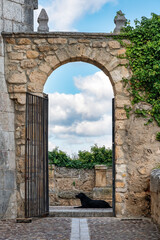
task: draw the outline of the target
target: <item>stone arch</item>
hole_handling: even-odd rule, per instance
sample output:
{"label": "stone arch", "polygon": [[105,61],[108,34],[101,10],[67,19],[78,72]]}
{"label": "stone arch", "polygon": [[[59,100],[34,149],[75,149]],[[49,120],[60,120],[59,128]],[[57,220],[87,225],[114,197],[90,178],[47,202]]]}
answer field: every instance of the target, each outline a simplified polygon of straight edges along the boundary
{"label": "stone arch", "polygon": [[[149,203],[146,199],[148,195],[147,188],[147,184],[150,169],[154,167],[158,161],[158,146],[154,139],[155,132],[159,130],[153,122],[153,128],[144,127],[144,119],[136,119],[133,114],[129,120],[124,109],[125,105],[130,106],[131,102],[131,97],[127,90],[123,88],[122,79],[131,77],[131,71],[125,65],[128,60],[119,58],[119,54],[125,54],[125,48],[121,46],[119,42],[115,40],[113,34],[70,33],[50,33],[46,34],[34,33],[22,33],[10,34],[5,33],[3,36],[5,44],[5,75],[8,88],[9,97],[14,100],[15,116],[15,136],[17,175],[17,195],[18,217],[24,217],[24,186],[25,138],[25,119],[26,97],[26,92],[42,96],[44,85],[49,75],[57,68],[66,63],[71,62],[80,61],[90,63],[101,69],[110,79],[113,89],[115,97],[115,139],[116,147],[115,151],[116,173],[116,214],[122,216],[141,216],[147,214]],[[153,161],[147,156],[148,152],[143,150],[148,146],[150,149],[152,144],[152,157]],[[141,158],[145,160],[145,164],[141,162]],[[152,142],[149,140],[152,135]]]}
{"label": "stone arch", "polygon": [[[84,57],[76,57],[72,58],[69,58],[64,61],[63,61],[60,63],[54,65],[51,71],[48,71],[47,76],[47,78],[44,84],[44,86],[49,76],[58,68],[68,63],[77,62],[82,62],[90,64],[95,66],[104,72],[105,74],[109,79],[113,89],[113,93],[115,94],[115,84],[112,78],[112,77],[109,72],[105,67],[106,66],[104,66],[95,60],[86,58]],[[44,62],[41,66],[42,68],[45,67],[46,62],[45,64]]]}

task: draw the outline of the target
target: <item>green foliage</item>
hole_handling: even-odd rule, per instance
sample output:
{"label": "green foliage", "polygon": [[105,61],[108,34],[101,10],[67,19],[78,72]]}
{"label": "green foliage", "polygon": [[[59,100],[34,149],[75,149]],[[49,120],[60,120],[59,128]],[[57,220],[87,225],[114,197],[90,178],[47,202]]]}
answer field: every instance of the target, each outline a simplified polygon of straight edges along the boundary
{"label": "green foliage", "polygon": [[156,136],[156,140],[159,141],[160,141],[160,132],[157,132]]}
{"label": "green foliage", "polygon": [[124,108],[125,109],[127,118],[129,119],[129,112],[131,111],[131,107],[129,107],[125,105]]}
{"label": "green foliage", "polygon": [[129,61],[128,67],[130,67],[133,73],[131,79],[123,79],[126,85],[133,98],[132,103],[133,105],[140,102],[145,102],[151,105],[152,109],[147,111],[143,110],[136,110],[136,114],[139,116],[148,117],[149,115],[149,122],[153,122],[153,118],[158,124],[160,127],[160,16],[152,13],[150,18],[142,17],[141,21],[135,20],[135,28],[131,27],[128,22],[125,28],[123,28],[120,38],[126,37],[132,42],[129,45],[124,43],[120,40],[121,44],[126,47],[126,57]]}
{"label": "green foliage", "polygon": [[92,146],[90,152],[86,151],[79,151],[78,153],[78,157],[76,158],[74,157],[73,159],[69,157],[66,153],[58,149],[58,147],[54,148],[50,153],[49,151],[49,164],[55,164],[55,165],[60,167],[75,168],[79,169],[81,168],[88,169],[92,169],[95,165],[100,164],[104,164],[108,166],[111,166],[112,164],[112,150],[110,149],[106,149],[105,146],[101,147],[96,146],[98,145],[93,145],[95,146]]}

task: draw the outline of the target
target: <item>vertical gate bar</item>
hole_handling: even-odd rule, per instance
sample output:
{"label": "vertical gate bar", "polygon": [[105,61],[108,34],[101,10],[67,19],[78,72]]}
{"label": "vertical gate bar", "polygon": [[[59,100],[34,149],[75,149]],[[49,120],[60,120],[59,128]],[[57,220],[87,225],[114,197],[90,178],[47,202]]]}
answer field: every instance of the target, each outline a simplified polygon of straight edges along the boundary
{"label": "vertical gate bar", "polygon": [[[39,158],[38,153],[39,153],[38,150],[39,149],[38,146],[39,142],[38,131],[37,132],[38,128],[38,122],[39,112],[38,97],[36,97],[36,112],[37,110],[36,117],[36,128],[35,126],[36,134],[35,132],[36,136],[36,155],[35,170],[35,179],[36,177],[35,182],[35,193],[36,191],[35,200],[36,204],[38,204],[37,193],[38,193],[37,189],[38,185],[37,186],[38,182],[38,173],[37,175],[38,167],[38,156]],[[36,207],[36,214],[38,217],[38,212]]]}
{"label": "vertical gate bar", "polygon": [[38,162],[37,177],[38,182],[37,197],[38,202],[37,209],[38,214],[39,216],[40,202],[40,198],[39,191],[40,193],[39,184],[39,178],[40,164],[40,150],[41,152],[40,143],[41,139],[39,138],[41,138],[40,129],[40,124],[41,118],[40,120],[41,115],[40,112],[41,114],[40,107],[40,99],[38,99],[38,103],[39,107],[38,105],[39,113],[39,122],[38,126],[39,140],[39,146],[38,147],[39,151]]}
{"label": "vertical gate bar", "polygon": [[33,186],[32,188],[33,182],[32,184],[33,180],[32,178],[33,172],[33,146],[34,144],[33,133],[34,121],[33,123],[34,117],[33,119],[34,111],[34,97],[32,94],[31,98],[32,96],[32,110],[31,113],[32,111],[31,120],[32,118],[31,126],[31,134],[32,138],[31,151],[31,157],[32,155],[31,160],[30,167],[31,169],[30,174],[31,172],[30,176],[31,174],[30,179],[30,183],[31,187],[30,191],[31,197],[30,195],[31,201],[30,207],[31,205],[30,211],[30,215],[34,214],[33,211],[34,211],[33,208],[33,195],[32,197],[33,193]]}
{"label": "vertical gate bar", "polygon": [[39,180],[38,189],[38,200],[39,202],[38,215],[40,215],[40,209],[41,205],[40,196],[40,189],[41,181],[40,177],[41,173],[41,116],[42,118],[41,113],[41,99],[39,99],[39,109],[40,113],[39,120],[39,132],[40,136],[38,137],[40,137],[39,146],[39,159],[38,163],[39,167],[38,172],[38,182]]}
{"label": "vertical gate bar", "polygon": [[42,104],[43,119],[43,199],[42,203],[43,201],[42,209],[42,213],[46,212],[45,211],[45,207],[44,209],[45,205],[45,131],[44,133],[45,129],[45,125],[44,127],[45,121],[45,117],[44,113],[45,109],[45,99],[43,99]]}
{"label": "vertical gate bar", "polygon": [[27,195],[28,197],[27,190],[28,189],[27,186],[28,183],[27,178],[28,178],[27,173],[28,166],[27,155],[28,149],[27,151],[28,145],[28,134],[27,132],[28,128],[27,124],[28,126],[28,94],[26,94],[26,114],[25,119],[26,117],[25,122],[25,217],[29,216],[28,215],[27,208],[28,210],[27,204],[28,206],[28,202]]}
{"label": "vertical gate bar", "polygon": [[49,177],[48,173],[49,175],[48,168],[48,97],[47,95],[46,102],[46,116],[45,114],[46,118],[46,149],[45,147],[46,151],[46,211],[48,215],[49,213],[49,183],[48,179],[49,181]]}
{"label": "vertical gate bar", "polygon": [[34,146],[33,153],[33,201],[34,215],[36,214],[35,201],[35,163],[36,153],[35,155],[36,151],[35,153],[36,149],[36,141],[35,130],[36,124],[35,120],[36,112],[36,96],[34,96],[34,113],[33,120],[34,124],[33,133]]}
{"label": "vertical gate bar", "polygon": [[114,218],[116,216],[115,207],[115,102],[113,97],[112,102],[112,183],[113,187],[112,196],[112,200],[113,214]]}
{"label": "vertical gate bar", "polygon": [[35,173],[36,169],[35,167],[36,157],[36,144],[37,146],[36,139],[36,112],[37,114],[36,107],[36,96],[34,96],[34,121],[33,119],[34,123],[34,132],[33,130],[34,138],[34,156],[33,160],[34,158],[33,165],[33,179],[34,177],[33,184],[33,203],[34,211],[34,215],[36,215],[35,200],[36,188],[35,190],[36,178],[36,173],[35,175],[36,171]]}

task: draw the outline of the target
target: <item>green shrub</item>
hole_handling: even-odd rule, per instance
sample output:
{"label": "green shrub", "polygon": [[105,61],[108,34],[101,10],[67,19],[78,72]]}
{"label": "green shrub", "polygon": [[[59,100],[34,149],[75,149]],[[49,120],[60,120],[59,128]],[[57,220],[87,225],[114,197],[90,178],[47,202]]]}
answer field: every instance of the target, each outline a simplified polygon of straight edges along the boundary
{"label": "green shrub", "polygon": [[107,150],[105,147],[106,146],[100,147],[97,146],[97,145],[93,145],[95,146],[92,146],[90,152],[86,151],[80,151],[78,152],[78,156],[73,158],[73,159],[64,152],[58,149],[58,147],[54,148],[50,153],[49,151],[49,164],[55,164],[56,166],[63,167],[81,169],[81,168],[86,169],[90,169],[94,168],[95,165],[99,164],[103,164],[109,166],[113,165],[112,164],[112,150],[108,148]]}

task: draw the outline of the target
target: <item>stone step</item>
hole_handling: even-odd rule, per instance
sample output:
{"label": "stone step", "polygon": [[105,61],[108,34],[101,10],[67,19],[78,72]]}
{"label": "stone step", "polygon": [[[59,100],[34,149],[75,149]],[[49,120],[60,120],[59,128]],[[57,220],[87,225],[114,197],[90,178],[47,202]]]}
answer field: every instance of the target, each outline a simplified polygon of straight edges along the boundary
{"label": "stone step", "polygon": [[113,217],[113,209],[111,208],[106,209],[98,208],[100,209],[94,208],[85,209],[83,208],[75,208],[72,206],[71,208],[70,206],[66,207],[55,206],[51,206],[49,212],[49,216],[52,217],[77,217],[75,218],[82,217]]}

